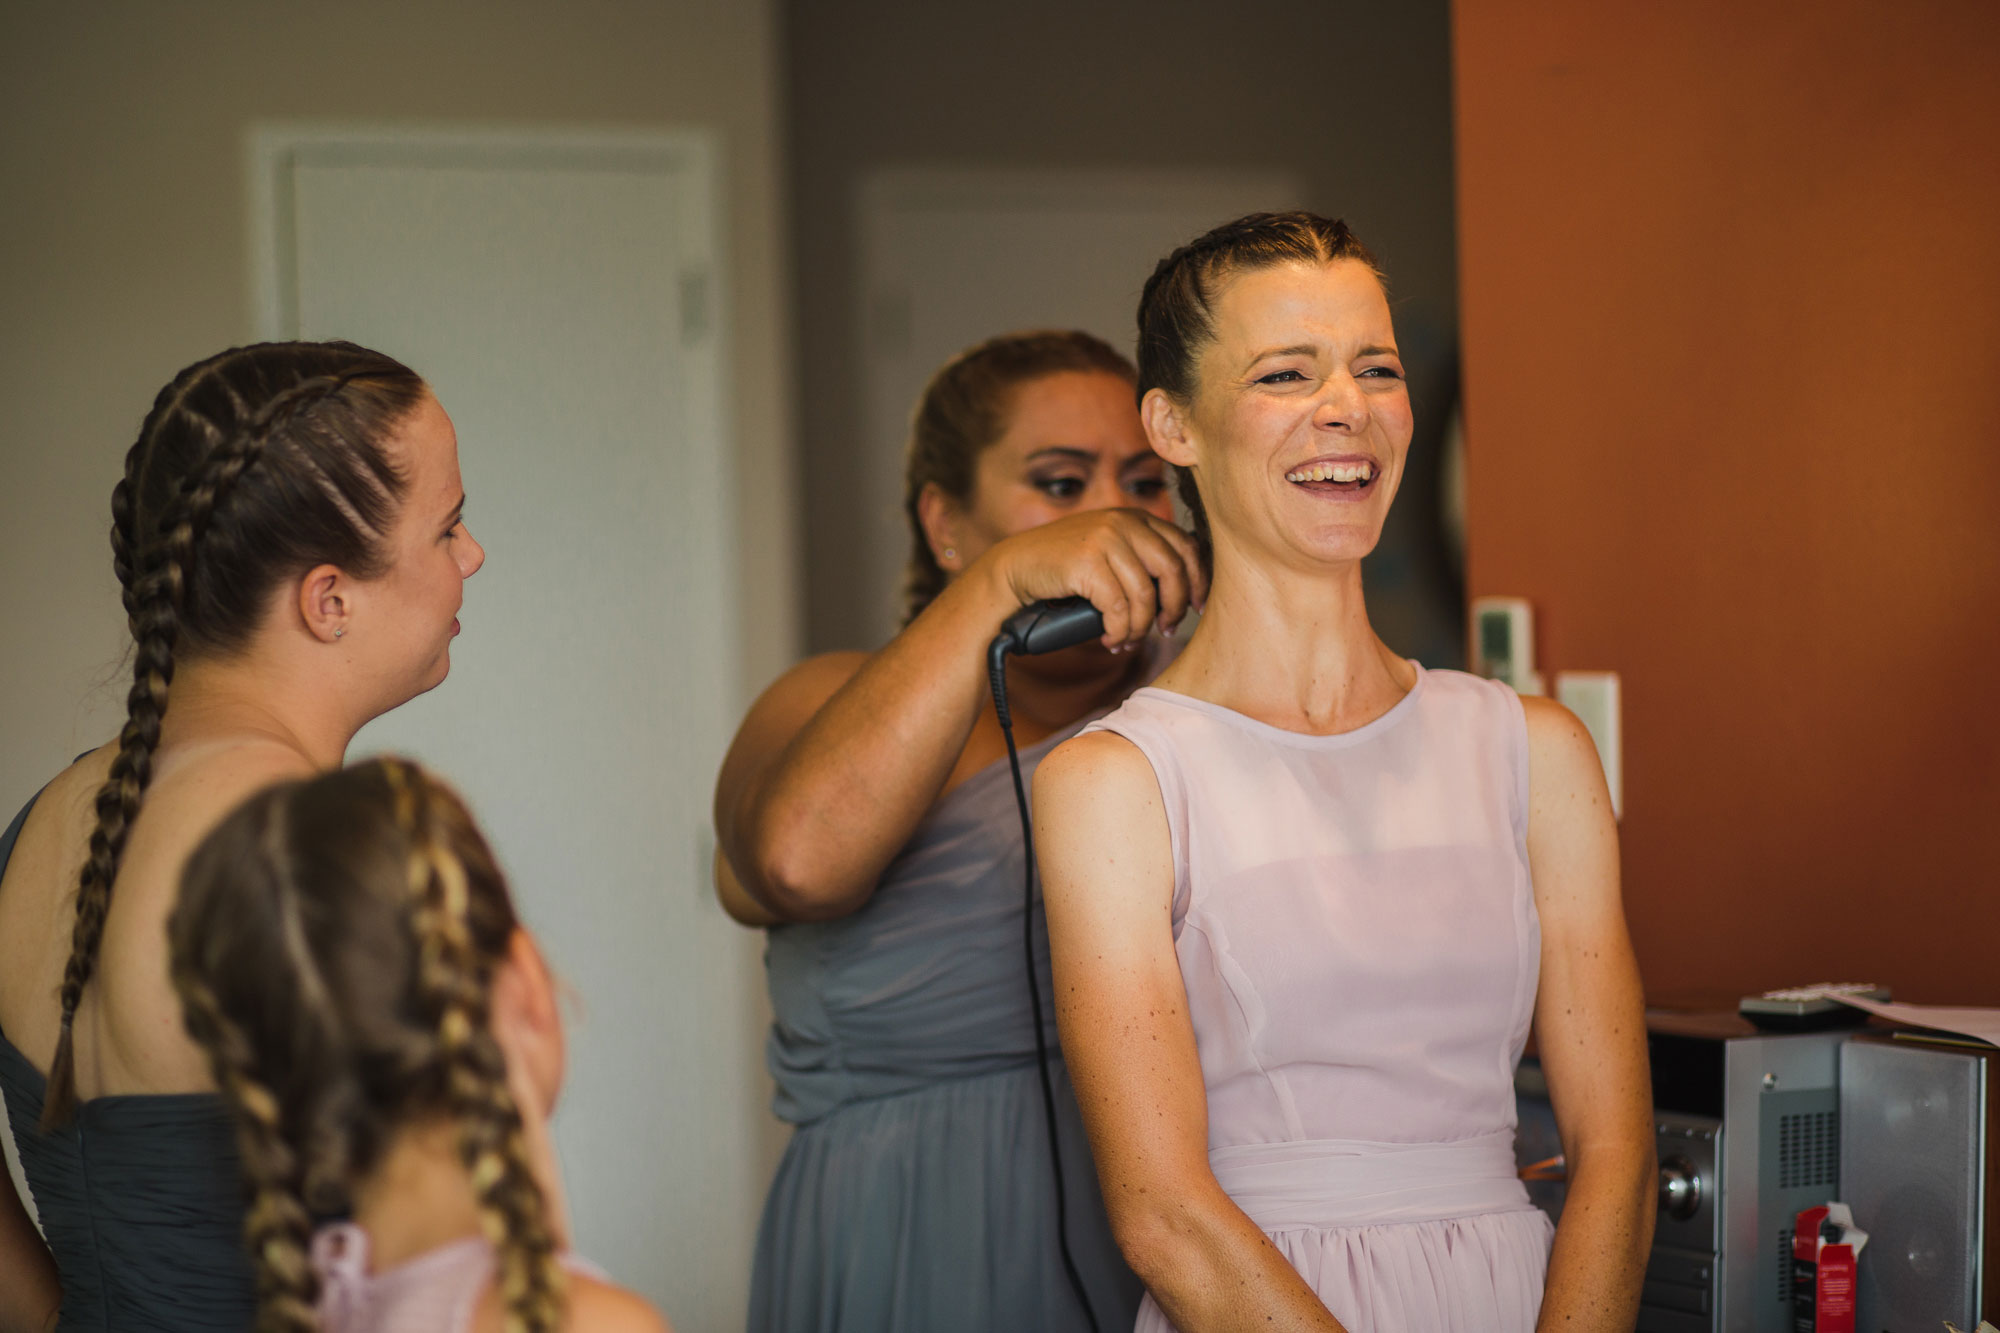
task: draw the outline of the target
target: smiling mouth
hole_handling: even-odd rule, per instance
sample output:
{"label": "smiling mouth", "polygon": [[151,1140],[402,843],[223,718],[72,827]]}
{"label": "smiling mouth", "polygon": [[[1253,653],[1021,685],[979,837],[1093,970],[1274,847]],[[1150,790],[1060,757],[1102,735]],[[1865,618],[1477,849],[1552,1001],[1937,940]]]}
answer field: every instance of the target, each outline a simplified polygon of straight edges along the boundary
{"label": "smiling mouth", "polygon": [[1294,469],[1285,474],[1285,479],[1304,490],[1322,494],[1356,496],[1368,492],[1379,479],[1380,473],[1375,464],[1367,460],[1322,461]]}

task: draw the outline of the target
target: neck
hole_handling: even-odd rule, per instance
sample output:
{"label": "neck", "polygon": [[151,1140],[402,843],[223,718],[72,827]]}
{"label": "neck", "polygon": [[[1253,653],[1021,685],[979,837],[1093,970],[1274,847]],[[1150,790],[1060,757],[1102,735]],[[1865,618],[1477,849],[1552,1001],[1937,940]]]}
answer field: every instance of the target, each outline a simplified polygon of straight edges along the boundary
{"label": "neck", "polygon": [[1085,645],[1041,658],[1010,658],[1008,665],[1008,706],[1020,729],[1047,735],[1063,728],[1094,711],[1119,702],[1136,687],[1149,655],[1142,649],[1113,657],[1092,645]]}
{"label": "neck", "polygon": [[162,749],[229,740],[262,739],[281,744],[304,756],[319,770],[340,767],[348,744],[367,718],[346,707],[324,681],[284,667],[254,652],[220,658],[198,658],[177,664],[162,725]]}
{"label": "neck", "polygon": [[432,1121],[398,1131],[378,1167],[356,1187],[353,1220],[368,1235],[371,1266],[377,1271],[392,1268],[446,1244],[482,1234],[480,1211],[470,1180],[458,1152],[456,1128],[447,1121]]}
{"label": "neck", "polygon": [[1277,727],[1315,734],[1333,734],[1362,726],[1398,701],[1414,685],[1415,671],[1381,642],[1368,621],[1358,560],[1329,569],[1298,570],[1237,558],[1219,549],[1210,593],[1196,637],[1160,681],[1163,686],[1226,706]]}

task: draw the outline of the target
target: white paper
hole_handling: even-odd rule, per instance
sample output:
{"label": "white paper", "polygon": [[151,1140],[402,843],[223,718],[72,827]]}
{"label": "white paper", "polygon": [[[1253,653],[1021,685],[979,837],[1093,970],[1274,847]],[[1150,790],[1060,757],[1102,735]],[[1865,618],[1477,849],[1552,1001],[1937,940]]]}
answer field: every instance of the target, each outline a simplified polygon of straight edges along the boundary
{"label": "white paper", "polygon": [[1898,1003],[1885,1003],[1849,995],[1834,994],[1829,997],[1892,1021],[1966,1037],[2000,1046],[2000,1009],[1989,1008],[1926,1006]]}

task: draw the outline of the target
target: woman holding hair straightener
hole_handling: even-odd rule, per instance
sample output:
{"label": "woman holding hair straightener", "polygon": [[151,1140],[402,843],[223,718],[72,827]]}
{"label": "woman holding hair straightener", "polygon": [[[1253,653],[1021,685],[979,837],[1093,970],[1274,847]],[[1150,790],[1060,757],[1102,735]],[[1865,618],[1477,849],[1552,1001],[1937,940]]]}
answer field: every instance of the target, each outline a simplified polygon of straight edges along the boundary
{"label": "woman holding hair straightener", "polygon": [[[805,662],[770,687],[745,720],[717,781],[718,885],[725,907],[744,923],[767,927],[776,1113],[796,1126],[764,1211],[751,1294],[752,1333],[1089,1330],[1091,1319],[1065,1273],[1022,945],[1023,844],[1003,737],[987,691],[986,648],[1008,615],[1034,600],[1083,593],[1105,616],[1103,640],[1009,664],[1011,710],[1028,772],[1051,745],[1149,679],[1167,654],[1153,627],[1172,630],[1204,591],[1189,537],[1173,525],[1163,466],[1139,428],[1130,362],[1087,333],[1002,335],[968,351],[937,372],[915,412],[905,486],[913,549],[907,626],[880,652],[831,654]],[[1053,1071],[1070,1249],[1100,1328],[1128,1327],[1140,1292],[1112,1242],[1060,1059]]]}

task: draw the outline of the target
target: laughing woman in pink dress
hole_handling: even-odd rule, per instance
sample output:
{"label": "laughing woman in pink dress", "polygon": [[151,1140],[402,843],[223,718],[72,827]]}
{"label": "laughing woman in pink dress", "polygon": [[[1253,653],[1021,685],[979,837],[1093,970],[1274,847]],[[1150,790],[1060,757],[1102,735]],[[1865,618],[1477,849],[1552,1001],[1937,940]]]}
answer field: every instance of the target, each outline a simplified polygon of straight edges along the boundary
{"label": "laughing woman in pink dress", "polygon": [[[1615,825],[1589,734],[1559,705],[1395,656],[1371,630],[1359,562],[1374,547],[1403,471],[1413,423],[1389,308],[1374,263],[1342,223],[1293,213],[1253,216],[1214,230],[1160,263],[1139,310],[1141,411],[1154,448],[1176,466],[1214,575],[1205,617],[1183,654],[1151,685],[1043,761],[1033,793],[1061,1031],[1118,1243],[1150,1291],[1138,1329],[1481,1333],[1631,1329],[1651,1230],[1655,1179],[1640,987],[1620,903]],[[1571,1182],[1559,1229],[1530,1205],[1514,1171],[1512,1072],[1533,1023],[1561,1129]]]}

